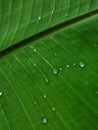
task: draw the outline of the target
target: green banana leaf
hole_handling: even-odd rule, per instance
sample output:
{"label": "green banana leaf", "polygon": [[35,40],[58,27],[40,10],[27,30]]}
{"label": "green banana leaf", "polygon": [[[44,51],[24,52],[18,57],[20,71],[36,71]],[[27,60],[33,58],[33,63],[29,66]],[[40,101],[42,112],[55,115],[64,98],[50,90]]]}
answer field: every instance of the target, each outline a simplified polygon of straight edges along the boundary
{"label": "green banana leaf", "polygon": [[68,130],[98,130],[98,1],[96,0],[0,0],[0,130]]}

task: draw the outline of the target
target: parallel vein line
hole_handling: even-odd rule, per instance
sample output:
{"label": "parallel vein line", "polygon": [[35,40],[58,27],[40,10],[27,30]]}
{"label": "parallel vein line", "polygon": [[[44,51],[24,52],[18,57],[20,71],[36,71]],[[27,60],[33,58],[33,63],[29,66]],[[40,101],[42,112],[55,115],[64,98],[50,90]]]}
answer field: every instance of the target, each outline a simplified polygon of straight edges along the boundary
{"label": "parallel vein line", "polygon": [[29,115],[21,100],[15,90],[13,86],[12,85],[12,84],[9,79],[5,73],[2,69],[0,69],[5,78],[8,82],[10,84],[11,88],[13,91],[19,102],[24,111],[25,115],[26,115],[29,122],[32,128],[34,128],[34,125],[33,125]]}
{"label": "parallel vein line", "polygon": [[48,34],[54,33],[61,29],[66,28],[72,25],[82,21],[91,17],[95,15],[98,15],[98,9],[94,10],[85,14],[79,16],[74,18],[67,21],[65,21],[55,26],[51,27],[47,29],[32,36],[17,43],[5,49],[0,52],[0,58],[1,58],[13,52],[14,51],[15,51],[31,43],[32,42],[36,41],[44,37],[50,35]]}

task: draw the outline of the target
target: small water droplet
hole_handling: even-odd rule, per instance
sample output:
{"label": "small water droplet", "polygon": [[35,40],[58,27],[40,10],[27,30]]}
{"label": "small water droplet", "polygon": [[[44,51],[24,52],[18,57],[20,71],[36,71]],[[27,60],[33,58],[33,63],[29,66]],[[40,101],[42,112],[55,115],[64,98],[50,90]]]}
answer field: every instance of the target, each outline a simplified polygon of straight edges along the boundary
{"label": "small water droplet", "polygon": [[52,107],[52,111],[56,111],[55,107]]}
{"label": "small water droplet", "polygon": [[56,56],[57,56],[57,53],[53,54]]}
{"label": "small water droplet", "polygon": [[3,92],[1,90],[0,92],[0,96],[2,96]]}
{"label": "small water droplet", "polygon": [[45,82],[48,83],[50,81],[46,78],[45,77]]}
{"label": "small water droplet", "polygon": [[42,118],[42,123],[45,124],[47,123],[47,118],[43,117],[45,118]]}
{"label": "small water droplet", "polygon": [[37,103],[35,100],[34,102],[35,106]]}
{"label": "small water droplet", "polygon": [[53,14],[54,12],[55,11],[50,12]]}
{"label": "small water droplet", "polygon": [[79,64],[81,68],[85,67],[85,64],[82,62],[79,63]]}
{"label": "small water droplet", "polygon": [[43,98],[46,98],[47,97],[45,93],[43,96]]}
{"label": "small water droplet", "polygon": [[36,66],[36,63],[34,63],[34,66]]}
{"label": "small water droplet", "polygon": [[36,49],[34,47],[34,52],[36,52]]}
{"label": "small water droplet", "polygon": [[65,67],[70,68],[70,65],[68,64],[65,65],[67,66]]}
{"label": "small water droplet", "polygon": [[76,66],[76,63],[71,64],[74,66]]}
{"label": "small water droplet", "polygon": [[62,70],[64,69],[61,67],[59,67],[60,72]]}
{"label": "small water droplet", "polygon": [[38,19],[41,20],[41,16],[39,16]]}
{"label": "small water droplet", "polygon": [[66,13],[66,18],[68,15],[68,13]]}
{"label": "small water droplet", "polygon": [[58,70],[54,68],[53,70],[53,74],[56,74],[54,75],[58,74]]}

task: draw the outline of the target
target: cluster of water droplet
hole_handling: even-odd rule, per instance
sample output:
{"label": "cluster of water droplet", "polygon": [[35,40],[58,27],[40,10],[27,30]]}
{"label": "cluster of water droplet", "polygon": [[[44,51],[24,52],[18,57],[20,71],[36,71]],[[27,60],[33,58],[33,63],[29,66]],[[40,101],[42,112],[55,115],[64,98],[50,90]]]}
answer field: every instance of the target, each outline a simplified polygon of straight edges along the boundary
{"label": "cluster of water droplet", "polygon": [[[46,124],[48,121],[46,117],[42,117],[44,118],[41,118],[41,122],[44,124]],[[54,106],[51,107],[53,108],[51,108],[54,113],[56,110]],[[46,98],[47,97],[46,94],[43,94],[43,98]],[[35,106],[37,103],[36,99],[34,102]]]}
{"label": "cluster of water droplet", "polygon": [[45,78],[45,82],[48,83],[49,82],[48,78]]}
{"label": "cluster of water droplet", "polygon": [[85,64],[84,63],[80,61],[80,63],[79,64],[81,68],[85,67]]}
{"label": "cluster of water droplet", "polygon": [[58,71],[55,67],[53,70],[53,74],[56,75],[58,74]]}
{"label": "cluster of water droplet", "polygon": [[[46,124],[48,121],[46,117],[44,117],[41,119],[43,124]],[[55,107],[52,107],[52,111],[55,112],[56,111]]]}
{"label": "cluster of water droplet", "polygon": [[[59,69],[55,68],[53,68],[52,73],[55,75],[57,75],[59,71],[62,71],[63,69],[62,65],[61,67],[60,65]],[[46,117],[43,117],[41,120],[43,124],[46,124],[48,120],[47,119]],[[79,64],[80,67],[83,68],[85,67],[85,64],[84,63],[80,61]],[[65,66],[66,68],[70,68],[71,66],[71,65],[67,64]],[[51,107],[53,108],[51,108],[54,113],[56,110],[54,106]],[[45,79],[45,83],[48,83],[49,81],[47,77]],[[46,99],[47,97],[47,95],[45,94],[43,94],[43,98]],[[78,64],[74,62],[75,63],[72,63],[72,66],[75,66]],[[3,92],[1,90],[0,92],[0,96],[2,96]],[[34,49],[32,50],[35,52],[38,50]],[[35,99],[34,104],[37,104],[36,100]],[[98,94],[98,91],[96,91],[96,94]],[[39,17],[39,21],[41,18],[42,17]],[[57,56],[56,52],[54,55]],[[35,66],[36,66],[35,62],[34,65]],[[66,101],[66,103],[67,103],[67,102]]]}
{"label": "cluster of water droplet", "polygon": [[[85,64],[84,63],[80,61],[79,64],[80,67],[83,68],[85,67]],[[66,68],[70,68],[71,66],[71,65],[67,64],[66,63]],[[74,62],[75,63],[72,63],[72,66],[75,66],[78,64]]]}
{"label": "cluster of water droplet", "polygon": [[[53,74],[56,75],[58,74],[58,69],[59,71],[63,70],[63,67],[59,67],[59,69],[53,68]],[[80,61],[79,64],[80,67],[83,68],[85,67],[85,64],[84,63]],[[66,64],[65,66],[66,68],[70,68],[71,66],[70,64]],[[72,66],[75,66],[78,64],[74,62],[73,64],[72,62]]]}

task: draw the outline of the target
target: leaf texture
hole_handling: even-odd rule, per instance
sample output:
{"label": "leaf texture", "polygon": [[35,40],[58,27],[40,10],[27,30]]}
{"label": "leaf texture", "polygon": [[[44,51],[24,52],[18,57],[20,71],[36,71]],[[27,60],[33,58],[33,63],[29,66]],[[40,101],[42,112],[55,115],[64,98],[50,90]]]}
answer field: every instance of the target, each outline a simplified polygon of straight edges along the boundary
{"label": "leaf texture", "polygon": [[[98,130],[98,124],[97,126],[98,118],[98,75],[97,77],[98,69],[98,37],[97,35],[98,31],[98,27],[97,23],[98,19],[98,14],[95,15],[60,30],[58,32],[49,34],[49,35],[30,43],[28,45],[0,58],[0,130],[22,130],[20,129],[29,130]],[[17,1],[9,0],[7,1],[0,1],[3,4],[0,4],[1,8],[1,23],[0,38],[1,38],[0,47],[1,51],[11,46],[21,40],[42,31],[43,30],[51,27],[69,19],[72,19],[83,14],[98,8],[98,2],[91,0],[69,0],[60,0],[50,1],[46,0],[26,1]],[[41,17],[40,22],[38,19],[40,15]]]}

